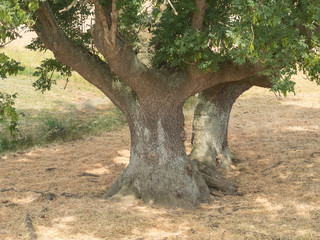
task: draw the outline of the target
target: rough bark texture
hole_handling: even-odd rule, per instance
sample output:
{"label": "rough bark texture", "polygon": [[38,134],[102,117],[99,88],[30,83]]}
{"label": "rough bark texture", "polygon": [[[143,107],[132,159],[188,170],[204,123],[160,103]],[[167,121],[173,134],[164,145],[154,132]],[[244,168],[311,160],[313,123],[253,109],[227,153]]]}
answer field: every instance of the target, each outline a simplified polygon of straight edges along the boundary
{"label": "rough bark texture", "polygon": [[165,106],[165,103],[159,105],[155,102],[141,103],[132,104],[128,119],[131,132],[131,150],[130,163],[122,174],[104,196],[106,198],[114,196],[115,197],[126,195],[131,195],[137,198],[141,198],[146,202],[170,206],[187,207],[192,207],[202,202],[207,202],[209,199],[209,190],[205,181],[195,164],[190,161],[186,154],[182,136],[184,122],[184,118],[182,110],[182,104],[178,105]]}
{"label": "rough bark texture", "polygon": [[191,159],[195,159],[212,169],[216,169],[217,166],[226,169],[231,169],[232,158],[228,144],[228,126],[230,114],[233,104],[240,95],[251,87],[251,85],[242,85],[234,83],[214,88],[215,89],[208,89],[200,93],[198,99],[198,103],[195,109],[194,115],[192,140],[193,146],[190,156]]}
{"label": "rough bark texture", "polygon": [[[147,202],[153,202],[165,205],[187,207],[195,206],[199,203],[209,201],[209,186],[227,191],[233,191],[237,188],[222,177],[218,173],[195,161],[190,161],[186,154],[181,135],[183,128],[183,119],[182,106],[186,99],[208,88],[221,85],[223,83],[234,82],[255,76],[264,69],[262,63],[237,65],[230,61],[222,62],[218,71],[199,72],[195,66],[191,66],[189,71],[172,72],[165,69],[149,68],[140,62],[130,45],[125,43],[117,30],[118,26],[118,10],[116,6],[117,0],[108,0],[108,4],[101,5],[99,0],[92,0],[95,7],[95,24],[91,30],[91,35],[94,45],[100,54],[96,55],[85,48],[74,43],[59,26],[50,5],[55,3],[47,1],[40,4],[40,8],[36,12],[37,19],[34,29],[46,48],[50,49],[58,61],[70,67],[88,81],[97,87],[117,106],[122,110],[127,118],[131,133],[131,155],[129,165],[116,182],[106,193],[105,197],[132,195],[142,199]],[[206,0],[196,0],[195,5],[198,9],[192,18],[192,25],[196,30],[201,30],[206,9]]]}

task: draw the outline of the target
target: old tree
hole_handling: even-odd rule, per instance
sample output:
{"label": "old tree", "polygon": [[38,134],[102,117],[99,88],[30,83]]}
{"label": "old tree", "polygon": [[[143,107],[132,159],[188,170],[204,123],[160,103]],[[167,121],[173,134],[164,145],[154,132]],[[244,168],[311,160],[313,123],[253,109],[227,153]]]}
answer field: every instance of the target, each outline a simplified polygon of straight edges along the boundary
{"label": "old tree", "polygon": [[[102,91],[126,116],[131,134],[131,150],[130,163],[117,180],[107,191],[103,197],[131,195],[149,202],[173,206],[190,207],[209,200],[210,187],[231,191],[235,190],[233,183],[225,179],[215,170],[217,158],[222,167],[230,167],[231,159],[226,139],[229,114],[233,103],[240,94],[254,85],[268,87],[273,87],[273,91],[294,91],[294,84],[289,78],[299,70],[303,70],[313,80],[317,80],[320,70],[318,51],[319,39],[320,2],[316,0],[230,0],[226,1],[210,0],[165,0],[153,1],[131,0],[107,0],[67,1],[58,0],[42,1],[23,1],[9,0],[4,2],[17,16],[21,9],[28,15],[28,23],[39,36],[28,48],[53,51],[55,59],[48,59],[41,65],[37,74],[40,78],[33,84],[41,90],[50,89],[51,81],[48,73],[54,69],[68,75],[71,70],[78,72],[82,77]],[[199,103],[195,111],[194,132],[194,148],[189,158],[186,153],[183,140],[184,120],[182,109],[185,100],[199,92]],[[150,57],[147,63],[138,58],[139,51],[147,50]],[[94,19],[93,24],[81,27],[90,18]],[[1,23],[3,27],[11,21],[10,17]],[[145,40],[144,33],[152,36]]]}

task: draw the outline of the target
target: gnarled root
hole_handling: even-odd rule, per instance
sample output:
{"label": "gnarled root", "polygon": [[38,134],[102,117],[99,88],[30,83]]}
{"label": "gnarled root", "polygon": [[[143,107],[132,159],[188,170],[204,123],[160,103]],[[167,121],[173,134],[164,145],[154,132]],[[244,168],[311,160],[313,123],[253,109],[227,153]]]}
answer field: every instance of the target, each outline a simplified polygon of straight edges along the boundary
{"label": "gnarled root", "polygon": [[216,169],[213,169],[208,167],[204,164],[196,160],[194,160],[194,161],[197,165],[202,177],[205,181],[209,188],[212,188],[226,193],[231,194],[237,193],[237,187],[236,183],[224,177],[224,176],[221,172]]}
{"label": "gnarled root", "polygon": [[104,199],[118,200],[123,198],[127,200],[141,199],[148,204],[157,204],[172,207],[192,208],[203,202],[209,202],[210,198],[210,191],[201,174],[198,170],[196,166],[189,161],[187,162],[181,162],[182,167],[174,168],[157,167],[155,168],[145,167],[130,165],[127,168],[111,187],[107,191],[103,196]]}
{"label": "gnarled root", "polygon": [[116,181],[107,191],[107,192],[101,197],[105,199],[112,198],[117,199],[118,197],[127,196],[131,196],[131,198],[136,199],[142,198],[141,197],[138,191],[133,185],[133,180],[129,178],[130,179],[124,179],[123,175],[121,175]]}

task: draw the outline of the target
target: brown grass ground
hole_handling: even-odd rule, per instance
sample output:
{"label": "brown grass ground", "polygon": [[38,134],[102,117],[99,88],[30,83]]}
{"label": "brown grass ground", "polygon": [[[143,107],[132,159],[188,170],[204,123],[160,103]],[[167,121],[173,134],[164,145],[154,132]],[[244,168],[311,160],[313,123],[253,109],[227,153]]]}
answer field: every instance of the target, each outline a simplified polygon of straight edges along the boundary
{"label": "brown grass ground", "polygon": [[[100,136],[65,144],[58,144],[25,152],[20,152],[0,157],[0,239],[12,240],[29,239],[28,231],[25,225],[26,214],[30,213],[39,240],[59,240],[144,239],[286,239],[320,239],[320,88],[298,76],[297,96],[278,101],[268,90],[255,88],[245,93],[234,106],[230,123],[230,132],[229,136],[230,146],[237,162],[237,170],[229,176],[236,180],[245,196],[228,196],[212,197],[211,204],[204,204],[195,210],[167,209],[155,206],[148,206],[140,201],[111,202],[99,198],[114,181],[128,163],[130,142],[129,133],[127,129],[109,133]],[[189,117],[186,122],[187,130],[190,137],[192,119]],[[83,176],[82,173],[92,173],[99,177]],[[48,192],[53,193],[54,197],[49,201]],[[186,147],[190,151],[190,143]]]}

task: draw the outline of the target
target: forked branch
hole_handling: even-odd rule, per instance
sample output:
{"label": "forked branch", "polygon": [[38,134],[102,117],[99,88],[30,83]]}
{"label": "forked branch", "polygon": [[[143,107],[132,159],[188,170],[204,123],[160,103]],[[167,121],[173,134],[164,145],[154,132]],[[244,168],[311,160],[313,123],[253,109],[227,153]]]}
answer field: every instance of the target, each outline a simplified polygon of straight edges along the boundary
{"label": "forked branch", "polygon": [[117,7],[117,0],[113,0],[112,3],[112,19],[111,32],[110,30],[111,36],[111,42],[114,48],[116,40],[117,36],[118,28],[118,19],[119,15]]}
{"label": "forked branch", "polygon": [[128,96],[124,96],[124,92],[120,89],[125,86],[125,83],[119,79],[115,81],[113,74],[108,65],[97,56],[93,55],[87,50],[80,46],[74,45],[66,36],[62,29],[58,26],[49,4],[46,2],[41,4],[36,13],[38,19],[34,27],[35,31],[44,45],[54,53],[56,59],[60,62],[68,66],[77,72],[89,82],[94,85],[109,97],[112,102],[126,113],[126,103]]}

